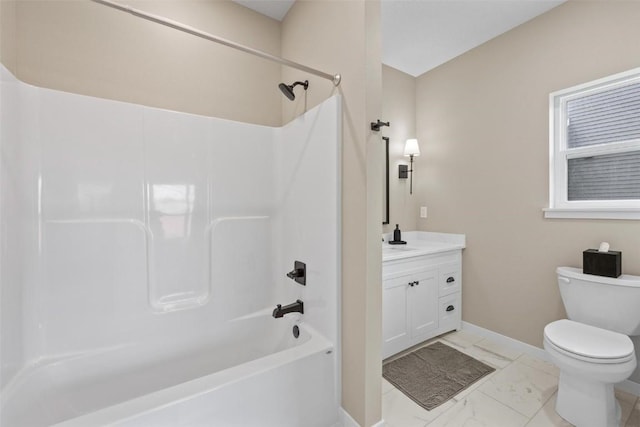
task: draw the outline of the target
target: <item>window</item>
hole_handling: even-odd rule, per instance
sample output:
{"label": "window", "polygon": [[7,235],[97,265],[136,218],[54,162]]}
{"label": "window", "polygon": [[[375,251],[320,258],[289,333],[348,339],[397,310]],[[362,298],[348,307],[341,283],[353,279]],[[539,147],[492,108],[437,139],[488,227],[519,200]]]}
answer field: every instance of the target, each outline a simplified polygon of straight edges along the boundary
{"label": "window", "polygon": [[640,219],[640,68],[550,94],[550,206],[545,211],[545,217],[558,218],[589,218]]}

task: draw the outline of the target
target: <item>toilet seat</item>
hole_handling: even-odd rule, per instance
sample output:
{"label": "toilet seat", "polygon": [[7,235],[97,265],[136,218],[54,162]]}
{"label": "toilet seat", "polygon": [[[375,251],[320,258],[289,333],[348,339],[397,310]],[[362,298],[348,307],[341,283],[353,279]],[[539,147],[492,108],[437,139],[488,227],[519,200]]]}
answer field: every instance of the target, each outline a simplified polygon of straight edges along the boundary
{"label": "toilet seat", "polygon": [[624,363],[634,358],[635,356],[633,343],[628,336],[566,319],[562,319],[548,324],[544,330],[544,338],[553,349],[569,357],[597,364],[611,364]]}

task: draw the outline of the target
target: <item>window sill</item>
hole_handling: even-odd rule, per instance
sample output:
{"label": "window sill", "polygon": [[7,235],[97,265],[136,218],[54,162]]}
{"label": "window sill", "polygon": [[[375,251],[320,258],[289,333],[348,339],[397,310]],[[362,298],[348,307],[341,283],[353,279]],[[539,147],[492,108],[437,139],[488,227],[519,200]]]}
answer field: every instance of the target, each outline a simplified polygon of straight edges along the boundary
{"label": "window sill", "polygon": [[545,218],[568,219],[611,219],[634,220],[640,220],[640,209],[630,208],[575,208],[543,208]]}

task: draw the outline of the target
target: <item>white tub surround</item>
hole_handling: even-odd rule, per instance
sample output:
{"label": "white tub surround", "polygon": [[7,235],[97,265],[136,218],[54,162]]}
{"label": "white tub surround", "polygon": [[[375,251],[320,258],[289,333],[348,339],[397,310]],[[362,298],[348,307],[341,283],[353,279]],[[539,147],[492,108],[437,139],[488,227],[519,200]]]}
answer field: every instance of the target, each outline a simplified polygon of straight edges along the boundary
{"label": "white tub surround", "polygon": [[[339,310],[340,270],[339,207],[340,97],[334,97],[279,129],[170,111],[34,87],[20,82],[3,70],[0,92],[2,183],[0,201],[3,238],[15,244],[1,246],[2,373],[0,425],[32,426],[67,425],[159,425],[182,426],[219,425],[298,426],[311,419],[320,427],[337,422],[339,403]],[[304,301],[305,314],[292,313],[276,320],[270,314],[277,304],[286,305],[299,299]],[[286,277],[297,259],[307,264],[307,286],[301,286]],[[302,338],[293,339],[291,322],[301,323]],[[276,396],[283,402],[261,398]]]}
{"label": "white tub surround", "polygon": [[390,245],[386,243],[392,234],[383,236],[383,307],[382,357],[385,358],[440,334],[461,328],[461,290],[462,280],[461,253],[465,245],[465,235],[411,231],[402,233],[402,240],[406,241],[407,245]]}

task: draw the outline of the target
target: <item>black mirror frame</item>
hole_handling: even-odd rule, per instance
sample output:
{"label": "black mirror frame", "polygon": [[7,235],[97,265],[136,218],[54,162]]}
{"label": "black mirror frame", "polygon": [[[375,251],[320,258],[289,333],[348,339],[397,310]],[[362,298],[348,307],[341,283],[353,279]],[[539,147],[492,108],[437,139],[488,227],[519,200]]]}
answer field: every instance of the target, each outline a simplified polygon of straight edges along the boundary
{"label": "black mirror frame", "polygon": [[389,183],[389,137],[381,137],[385,143],[385,186],[384,190],[385,198],[384,203],[385,207],[384,211],[384,215],[382,224],[385,225],[390,223],[390,203],[389,198],[390,194]]}

